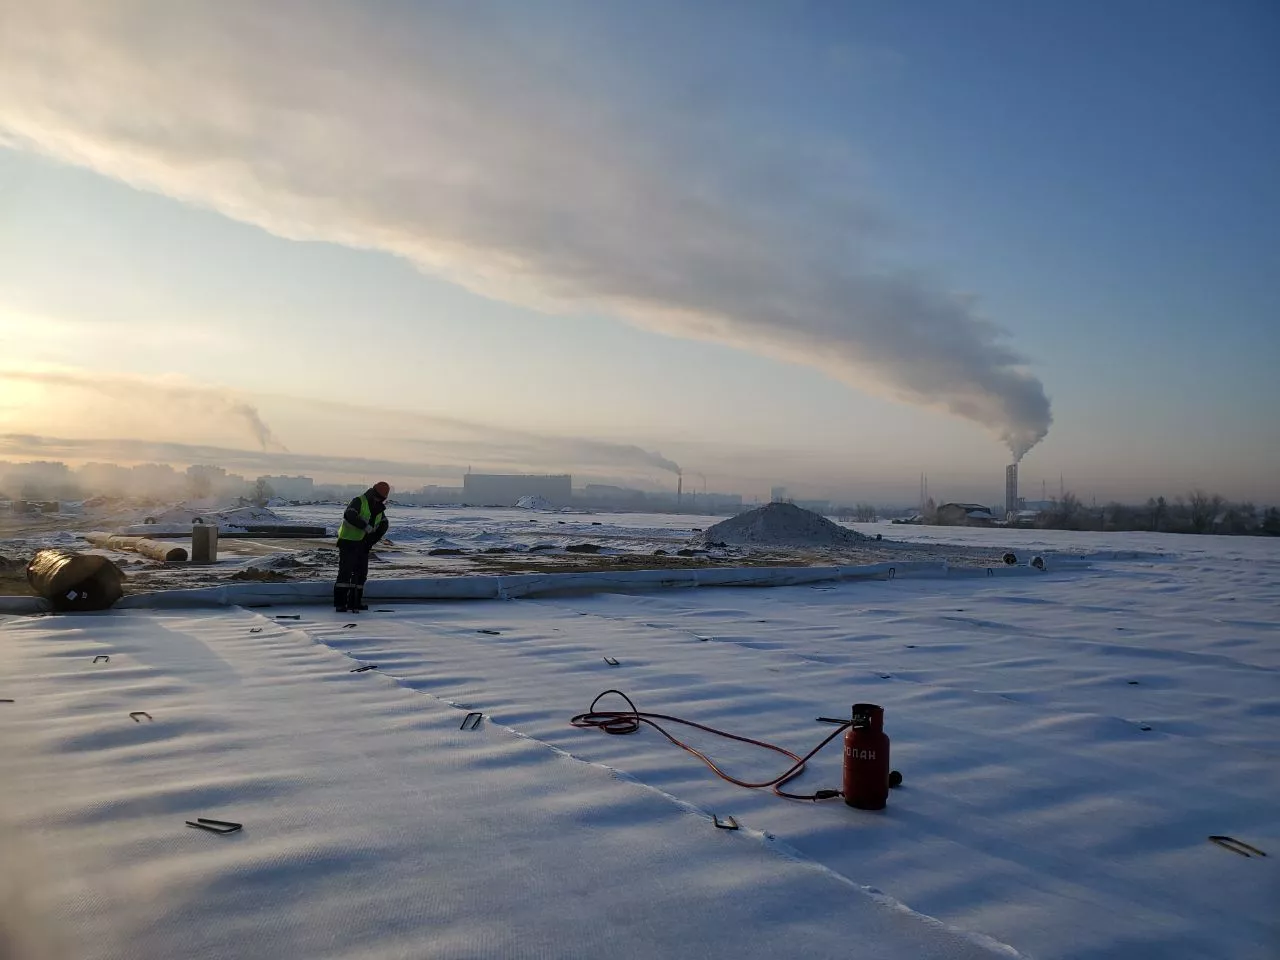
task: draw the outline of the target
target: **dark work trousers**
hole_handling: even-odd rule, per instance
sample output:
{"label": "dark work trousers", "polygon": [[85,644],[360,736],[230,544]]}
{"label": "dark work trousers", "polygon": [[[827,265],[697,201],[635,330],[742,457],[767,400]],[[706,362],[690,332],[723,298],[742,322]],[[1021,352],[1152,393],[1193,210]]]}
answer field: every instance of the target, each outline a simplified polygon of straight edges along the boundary
{"label": "dark work trousers", "polygon": [[334,591],[334,605],[337,610],[358,610],[368,573],[369,551],[363,541],[340,540],[338,541],[339,565]]}

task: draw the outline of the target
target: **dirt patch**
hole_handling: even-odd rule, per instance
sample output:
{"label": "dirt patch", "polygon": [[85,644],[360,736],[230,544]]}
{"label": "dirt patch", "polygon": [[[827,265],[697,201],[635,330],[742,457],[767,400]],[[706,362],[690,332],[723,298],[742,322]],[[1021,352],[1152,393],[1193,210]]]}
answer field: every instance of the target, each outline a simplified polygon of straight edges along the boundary
{"label": "dirt patch", "polygon": [[25,571],[17,574],[0,573],[0,596],[33,596],[34,594],[27,581]]}
{"label": "dirt patch", "polygon": [[277,570],[262,569],[255,567],[250,567],[231,574],[229,580],[255,582],[286,582],[290,580],[289,576]]}
{"label": "dirt patch", "polygon": [[7,596],[28,596],[33,595],[26,578],[26,572],[27,560],[19,558],[0,555],[0,595]]}

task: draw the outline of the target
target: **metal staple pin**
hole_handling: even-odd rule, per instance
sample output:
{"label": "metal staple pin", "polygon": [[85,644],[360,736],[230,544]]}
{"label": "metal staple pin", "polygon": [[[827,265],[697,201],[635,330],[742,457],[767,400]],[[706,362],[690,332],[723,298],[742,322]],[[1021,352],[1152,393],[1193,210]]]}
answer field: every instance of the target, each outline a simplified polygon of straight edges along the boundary
{"label": "metal staple pin", "polygon": [[1226,849],[1239,854],[1247,858],[1251,858],[1251,854],[1266,858],[1266,853],[1249,844],[1226,835],[1210,835],[1208,840]]}
{"label": "metal staple pin", "polygon": [[185,821],[187,826],[222,835],[236,832],[242,829],[243,825],[239,823],[198,817],[196,821]]}

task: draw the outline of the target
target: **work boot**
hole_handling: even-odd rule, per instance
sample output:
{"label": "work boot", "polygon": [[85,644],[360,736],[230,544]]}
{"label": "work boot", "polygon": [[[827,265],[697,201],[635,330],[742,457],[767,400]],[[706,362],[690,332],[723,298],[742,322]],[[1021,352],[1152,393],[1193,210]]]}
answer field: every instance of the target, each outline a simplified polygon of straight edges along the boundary
{"label": "work boot", "polygon": [[356,587],[355,589],[356,604],[354,605],[357,612],[369,610],[369,606],[364,601],[363,595],[364,591],[364,586]]}
{"label": "work boot", "polygon": [[346,605],[349,613],[360,613],[357,587],[348,587],[346,590]]}
{"label": "work boot", "polygon": [[335,612],[344,613],[348,612],[348,587],[340,585],[335,585],[334,590],[334,602]]}

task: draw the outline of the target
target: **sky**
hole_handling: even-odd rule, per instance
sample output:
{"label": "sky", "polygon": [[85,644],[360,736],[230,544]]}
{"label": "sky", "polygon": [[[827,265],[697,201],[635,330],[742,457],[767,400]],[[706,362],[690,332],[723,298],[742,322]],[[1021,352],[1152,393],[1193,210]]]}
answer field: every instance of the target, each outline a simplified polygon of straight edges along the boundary
{"label": "sky", "polygon": [[404,3],[0,2],[0,458],[133,459],[238,450],[248,472],[302,463],[319,478],[359,480],[389,470],[399,486],[446,481],[468,468],[574,473],[576,478],[670,488],[679,469],[716,489],[763,497],[776,484],[803,496],[912,502],[924,472],[936,497],[1001,502],[1005,463],[1021,455],[1024,495],[1065,487],[1085,498],[1139,500],[1201,487],[1262,502],[1280,502],[1280,343],[1279,10],[1267,2],[980,3]]}

